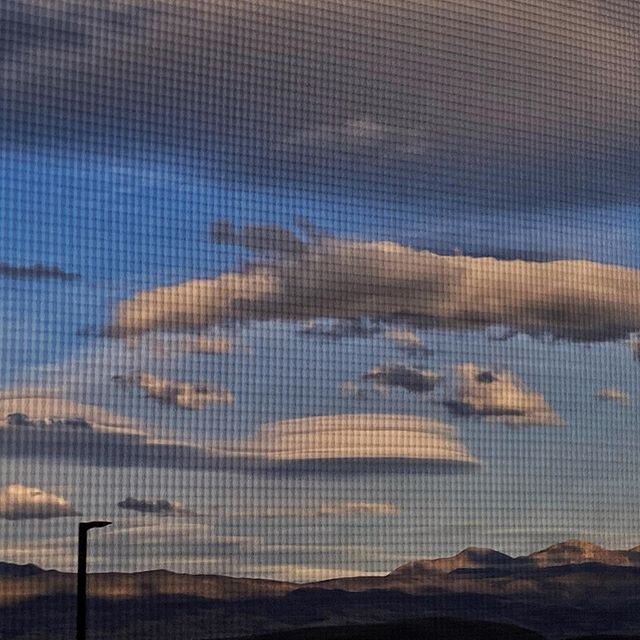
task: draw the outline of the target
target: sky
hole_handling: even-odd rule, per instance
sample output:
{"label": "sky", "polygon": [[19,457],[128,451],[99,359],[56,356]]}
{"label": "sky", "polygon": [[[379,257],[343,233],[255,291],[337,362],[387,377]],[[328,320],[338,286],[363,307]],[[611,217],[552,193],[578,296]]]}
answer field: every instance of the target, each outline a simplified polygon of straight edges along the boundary
{"label": "sky", "polygon": [[[92,538],[90,571],[159,569],[307,581],[337,576],[385,573],[411,559],[451,555],[471,544],[522,555],[566,538],[583,538],[616,549],[638,545],[639,373],[635,336],[640,330],[640,219],[637,193],[639,69],[632,40],[640,14],[634,3],[411,2],[189,2],[23,0],[0,8],[0,423],[8,413],[26,413],[27,424],[0,426],[0,560],[72,570],[78,519],[106,518],[114,524]],[[37,422],[50,416],[86,418],[84,427]]]}

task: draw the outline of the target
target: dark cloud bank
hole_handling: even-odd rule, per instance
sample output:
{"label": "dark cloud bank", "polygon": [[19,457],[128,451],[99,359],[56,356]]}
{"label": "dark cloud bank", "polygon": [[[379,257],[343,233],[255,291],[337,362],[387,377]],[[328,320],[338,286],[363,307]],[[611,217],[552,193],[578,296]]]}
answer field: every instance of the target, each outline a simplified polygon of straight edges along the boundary
{"label": "dark cloud bank", "polygon": [[640,78],[637,41],[640,7],[630,0],[613,3],[585,0],[528,2],[496,0],[390,2],[302,0],[243,2],[227,0],[129,0],[124,2],[12,0],[0,8],[0,125],[7,144],[74,147],[81,145],[102,151],[167,152],[197,170],[265,182],[299,181],[338,189],[360,183],[363,194],[455,197],[462,202],[509,206],[631,200],[638,198]]}

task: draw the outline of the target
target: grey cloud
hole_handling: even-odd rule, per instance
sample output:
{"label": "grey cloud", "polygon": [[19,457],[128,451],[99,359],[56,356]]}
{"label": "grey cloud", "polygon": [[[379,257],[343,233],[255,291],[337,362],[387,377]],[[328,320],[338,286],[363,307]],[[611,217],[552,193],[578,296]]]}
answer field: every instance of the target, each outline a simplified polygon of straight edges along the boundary
{"label": "grey cloud", "polygon": [[250,250],[260,252],[276,252],[281,253],[298,252],[304,249],[306,242],[297,237],[295,233],[279,225],[270,225],[248,224],[237,228],[233,223],[226,220],[219,220],[211,224],[210,231],[210,238],[214,243],[238,245]]}
{"label": "grey cloud", "polygon": [[186,512],[182,506],[163,499],[153,500],[139,499],[130,496],[119,502],[117,506],[126,510],[131,510],[143,513],[161,515],[182,514]]}
{"label": "grey cloud", "polygon": [[337,3],[318,0],[245,3],[228,0],[127,0],[118,3],[27,0],[3,5],[0,39],[6,46],[0,72],[0,102],[5,130],[17,144],[83,145],[108,151],[179,151],[181,160],[203,170],[270,183],[294,180],[341,190],[358,183],[374,196],[397,191],[407,196],[455,197],[460,205],[491,203],[492,207],[539,206],[554,203],[637,200],[639,80],[640,56],[636,43],[640,12],[632,0],[610,4],[592,1],[542,2],[534,6],[500,0],[490,4],[481,0],[372,3],[366,0]]}
{"label": "grey cloud", "polygon": [[19,279],[44,279],[63,280],[67,281],[71,280],[75,280],[79,278],[78,274],[68,272],[57,266],[36,264],[24,266],[0,262],[0,277],[14,278]]}
{"label": "grey cloud", "polygon": [[362,380],[372,381],[380,385],[394,387],[399,387],[415,393],[425,393],[433,390],[443,377],[433,372],[425,370],[421,370],[411,367],[403,365],[384,365],[379,367],[374,368],[362,376]]}

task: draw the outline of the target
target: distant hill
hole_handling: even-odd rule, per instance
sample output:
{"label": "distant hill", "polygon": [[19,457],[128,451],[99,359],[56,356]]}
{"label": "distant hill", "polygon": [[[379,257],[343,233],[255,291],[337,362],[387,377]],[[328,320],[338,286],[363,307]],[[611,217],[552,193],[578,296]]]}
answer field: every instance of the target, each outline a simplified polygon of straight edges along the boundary
{"label": "distant hill", "polygon": [[50,573],[33,564],[20,565],[11,563],[0,562],[0,577],[23,577],[37,575],[45,573]]}
{"label": "distant hill", "polygon": [[[391,638],[400,640],[400,620],[415,620],[408,624],[428,625],[427,618],[447,618],[441,637],[464,638],[465,629],[473,629],[473,638],[484,638],[478,630],[496,622],[522,628],[511,638],[561,638],[605,635],[640,636],[640,554],[637,549],[611,551],[584,541],[570,540],[517,559],[491,549],[469,548],[450,558],[419,560],[404,564],[386,575],[342,578],[303,584],[223,576],[178,574],[161,570],[132,573],[91,574],[88,579],[91,637],[100,640],[131,636],[139,640],[167,640],[179,637],[198,639],[240,638],[270,632],[273,638],[312,639],[315,627],[322,628],[322,638]],[[75,574],[41,570],[33,565],[0,564],[0,637],[24,638],[45,634],[49,640],[64,640],[72,633],[76,582]],[[378,636],[341,636],[345,627],[352,633],[382,633]],[[375,623],[385,623],[385,628],[366,629]]]}
{"label": "distant hill", "polygon": [[426,639],[433,640],[543,640],[543,637],[531,631],[507,624],[444,618],[430,618],[432,619],[412,620],[386,624],[308,628],[256,636],[239,640],[422,640]]}

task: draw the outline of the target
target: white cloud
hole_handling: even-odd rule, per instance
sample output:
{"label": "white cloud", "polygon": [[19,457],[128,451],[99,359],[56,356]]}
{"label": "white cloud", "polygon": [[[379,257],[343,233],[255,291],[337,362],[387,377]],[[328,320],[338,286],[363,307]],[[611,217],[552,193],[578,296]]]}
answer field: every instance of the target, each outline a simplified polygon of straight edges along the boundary
{"label": "white cloud", "polygon": [[562,420],[546,402],[542,395],[528,389],[510,373],[482,369],[474,364],[469,363],[456,367],[458,382],[451,398],[445,401],[446,406],[454,413],[461,415],[476,415],[515,426],[520,425],[559,426],[563,424]]}
{"label": "white cloud", "polygon": [[62,497],[39,489],[16,484],[0,487],[0,518],[11,520],[36,519],[45,519],[78,515],[69,502]]}
{"label": "white cloud", "polygon": [[342,414],[294,419],[265,425],[248,441],[233,445],[234,452],[267,466],[318,469],[394,469],[394,463],[405,465],[419,465],[435,471],[472,467],[477,462],[456,439],[452,428],[439,422],[412,415],[378,414]]}
{"label": "white cloud", "polygon": [[473,328],[501,325],[534,335],[547,333],[559,338],[594,341],[623,338],[640,329],[640,270],[582,260],[567,260],[544,262],[439,255],[389,242],[342,241],[324,238],[296,252],[283,252],[266,263],[249,266],[242,271],[137,293],[117,307],[109,332],[122,336],[151,330],[197,328],[233,320],[288,319],[304,320],[329,317],[340,319],[364,317],[390,322],[405,321],[420,327]]}

